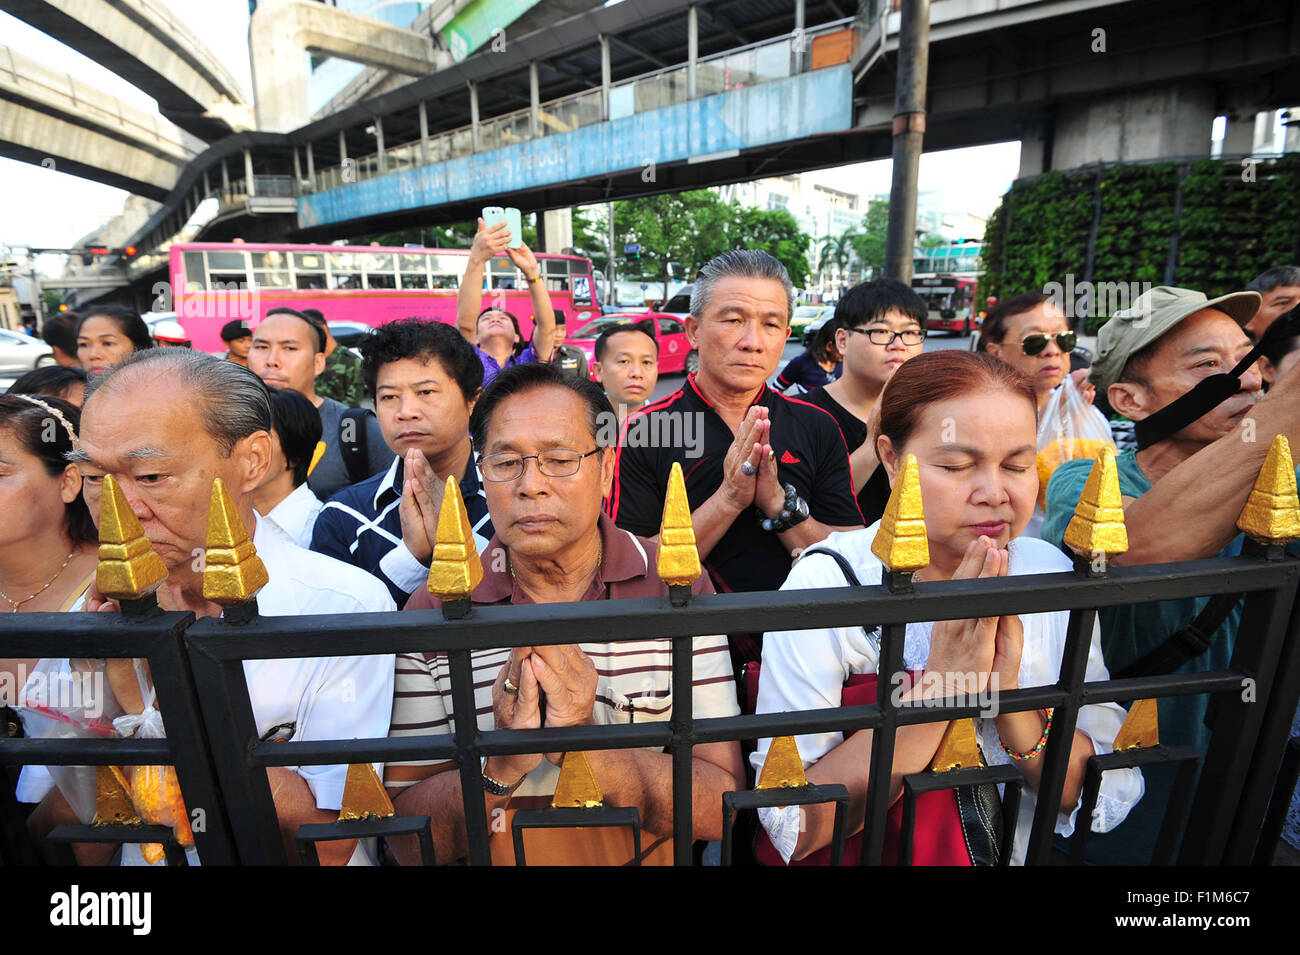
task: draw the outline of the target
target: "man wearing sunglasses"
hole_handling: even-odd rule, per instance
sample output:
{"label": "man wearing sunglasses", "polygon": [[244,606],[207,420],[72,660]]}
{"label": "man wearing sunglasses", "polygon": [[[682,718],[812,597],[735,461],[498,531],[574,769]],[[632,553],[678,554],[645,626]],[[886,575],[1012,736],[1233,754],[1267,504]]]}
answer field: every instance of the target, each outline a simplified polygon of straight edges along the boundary
{"label": "man wearing sunglasses", "polygon": [[[1041,412],[1054,391],[1070,372],[1070,354],[1077,343],[1077,335],[1069,327],[1066,317],[1054,303],[1050,295],[1042,293],[1026,293],[1004,300],[990,310],[982,325],[978,348],[999,358],[1026,374],[1033,381]],[[1087,399],[1091,402],[1096,389],[1085,382],[1081,371],[1076,380]]]}
{"label": "man wearing sunglasses", "polygon": [[[1036,393],[1041,421],[1053,394],[1070,372],[1070,354],[1077,342],[1076,332],[1070,330],[1066,317],[1047,293],[1026,293],[1006,299],[991,309],[982,326],[979,347],[1021,371],[1031,379]],[[1095,396],[1095,387],[1084,380],[1085,371],[1079,370],[1074,379],[1090,406]],[[1089,406],[1087,410],[1101,430],[1114,443],[1110,424],[1101,412]],[[1045,514],[1042,508],[1037,506],[1025,533],[1038,537]]]}

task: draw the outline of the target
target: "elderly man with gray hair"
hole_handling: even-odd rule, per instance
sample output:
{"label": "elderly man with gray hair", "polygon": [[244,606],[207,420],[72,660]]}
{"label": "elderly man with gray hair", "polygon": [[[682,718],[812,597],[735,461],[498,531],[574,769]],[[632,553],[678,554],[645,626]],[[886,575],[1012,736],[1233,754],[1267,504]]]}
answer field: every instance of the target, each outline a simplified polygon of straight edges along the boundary
{"label": "elderly man with gray hair", "polygon": [[[83,411],[79,449],[68,455],[80,466],[87,505],[98,524],[105,476],[111,473],[170,574],[157,593],[161,607],[217,617],[223,609],[204,598],[201,565],[193,557],[205,547],[210,494],[214,478],[222,478],[267,570],[270,582],[256,595],[260,615],[333,614],[397,609],[383,584],[360,569],[301,547],[253,509],[253,492],[268,479],[272,465],[271,408],[265,385],[244,367],[189,349],[140,351],[93,382]],[[285,739],[383,738],[388,734],[393,692],[393,655],[247,660],[244,667],[259,735]],[[271,767],[267,772],[289,858],[297,858],[294,835],[301,823],[333,821],[340,807],[348,766]],[[369,864],[371,847],[352,841],[320,844],[322,863]],[[144,706],[131,671],[120,668],[110,682],[126,712],[143,712]],[[123,849],[124,864],[140,860],[137,846]],[[92,595],[88,609],[112,610],[103,599]]]}
{"label": "elderly man with gray hair", "polygon": [[[785,580],[794,554],[834,532],[863,526],[853,490],[846,444],[833,416],[819,407],[783,396],[766,385],[779,364],[789,335],[794,293],[787,271],[778,260],[761,251],[737,250],[720,255],[702,267],[693,290],[686,331],[699,356],[699,369],[677,392],[636,412],[624,423],[615,480],[607,509],[617,525],[637,535],[650,536],[658,532],[669,474],[674,461],[682,463],[699,551],[719,592],[777,590]],[[738,674],[742,664],[759,660],[761,635],[732,635],[733,663]],[[674,436],[702,434],[702,443],[671,440]]]}

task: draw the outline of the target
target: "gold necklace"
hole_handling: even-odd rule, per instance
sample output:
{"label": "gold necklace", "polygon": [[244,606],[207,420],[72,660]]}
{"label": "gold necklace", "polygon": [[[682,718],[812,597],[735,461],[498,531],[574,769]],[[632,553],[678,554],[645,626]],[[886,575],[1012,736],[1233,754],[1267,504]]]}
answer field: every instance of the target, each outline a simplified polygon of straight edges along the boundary
{"label": "gold necklace", "polygon": [[0,588],[0,596],[13,607],[11,613],[17,613],[21,604],[29,601],[40,595],[54,583],[69,564],[76,553],[76,548],[74,547],[57,572],[42,588],[19,601],[15,601],[11,598]]}

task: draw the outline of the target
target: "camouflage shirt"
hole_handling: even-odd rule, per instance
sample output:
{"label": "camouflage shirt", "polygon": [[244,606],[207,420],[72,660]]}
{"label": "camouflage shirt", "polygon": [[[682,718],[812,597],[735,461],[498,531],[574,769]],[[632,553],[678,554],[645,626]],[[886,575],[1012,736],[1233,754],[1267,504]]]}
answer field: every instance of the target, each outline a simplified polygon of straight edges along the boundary
{"label": "camouflage shirt", "polygon": [[317,395],[331,398],[350,407],[361,407],[364,396],[364,391],[361,373],[362,358],[354,351],[339,344],[327,358],[324,370],[315,380],[315,391]]}

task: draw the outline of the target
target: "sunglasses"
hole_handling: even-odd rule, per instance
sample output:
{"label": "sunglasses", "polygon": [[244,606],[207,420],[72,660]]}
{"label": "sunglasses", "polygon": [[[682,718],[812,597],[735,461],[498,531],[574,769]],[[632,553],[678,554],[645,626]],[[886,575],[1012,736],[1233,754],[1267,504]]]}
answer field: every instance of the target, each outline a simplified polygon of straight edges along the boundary
{"label": "sunglasses", "polygon": [[1020,344],[1025,354],[1031,356],[1039,354],[1047,347],[1049,340],[1054,338],[1061,351],[1068,354],[1073,350],[1077,342],[1077,333],[1072,330],[1052,336],[1042,333],[1037,333],[1026,336]]}

